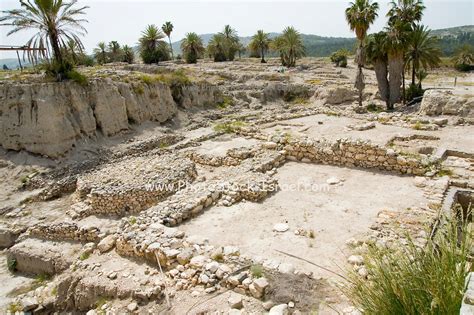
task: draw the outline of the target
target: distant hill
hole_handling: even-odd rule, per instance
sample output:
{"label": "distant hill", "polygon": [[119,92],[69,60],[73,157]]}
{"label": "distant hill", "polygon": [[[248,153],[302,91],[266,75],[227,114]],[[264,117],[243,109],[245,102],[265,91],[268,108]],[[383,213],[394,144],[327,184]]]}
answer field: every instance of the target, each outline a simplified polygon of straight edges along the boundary
{"label": "distant hill", "polygon": [[461,46],[467,44],[474,46],[474,25],[465,25],[467,26],[462,26],[443,29],[433,30],[432,33],[435,36],[439,38],[439,45],[442,51],[445,56],[452,56],[455,51]]}

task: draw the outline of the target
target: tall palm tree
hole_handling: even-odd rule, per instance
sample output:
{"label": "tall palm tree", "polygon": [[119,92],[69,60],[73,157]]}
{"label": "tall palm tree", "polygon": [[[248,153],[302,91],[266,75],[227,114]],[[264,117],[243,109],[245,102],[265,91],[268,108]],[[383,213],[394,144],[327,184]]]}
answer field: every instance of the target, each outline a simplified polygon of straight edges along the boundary
{"label": "tall palm tree", "polygon": [[216,62],[226,61],[227,60],[226,55],[226,39],[224,35],[219,33],[213,36],[209,42],[207,48],[207,50],[209,54],[214,60]]}
{"label": "tall palm tree", "polygon": [[[441,49],[437,46],[438,42],[436,38],[431,36],[428,28],[421,25],[415,25],[413,30],[410,35],[408,42],[408,46],[406,50],[406,54],[405,58],[407,63],[411,65],[412,75],[412,85],[415,85],[417,73],[425,69],[437,67],[440,63]],[[419,82],[419,86],[421,87],[421,82]]]}
{"label": "tall palm tree", "polygon": [[172,60],[173,58],[174,60],[173,50],[171,41],[170,37],[174,27],[172,23],[168,21],[169,22],[165,22],[162,26],[162,30],[166,35],[168,37],[169,45],[171,53]]}
{"label": "tall palm tree", "polygon": [[[13,26],[13,29],[6,34],[8,36],[23,30],[34,30],[35,34],[27,41],[26,46],[45,50],[32,50],[29,58],[37,60],[40,57],[52,56],[54,61],[59,65],[63,66],[65,61],[62,52],[62,48],[67,48],[67,42],[72,39],[82,50],[83,46],[79,37],[87,33],[86,29],[81,25],[88,21],[82,18],[88,6],[76,7],[77,0],[72,0],[68,3],[61,0],[20,0],[21,9],[7,10],[2,12],[4,16],[0,17],[0,25]],[[58,77],[61,78],[63,70],[59,70]]]}
{"label": "tall palm tree", "polygon": [[116,41],[112,41],[108,44],[108,48],[111,61],[114,62],[121,61],[123,52],[121,47],[119,43]]}
{"label": "tall palm tree", "polygon": [[[405,100],[405,68],[407,64],[405,59],[406,51],[406,46],[412,31],[417,23],[421,21],[425,7],[422,0],[399,0],[390,2],[391,7],[387,14],[388,20],[389,39],[394,41],[389,58],[389,68],[391,64],[390,76],[396,78],[400,78],[400,82],[397,80],[391,80],[391,90],[390,94],[392,103],[400,101],[401,94],[403,97],[403,103]],[[402,87],[403,94],[400,93],[400,86]]]}
{"label": "tall palm tree", "polygon": [[238,52],[239,48],[239,40],[238,35],[236,30],[229,25],[225,25],[223,31],[219,33],[218,34],[222,36],[224,39],[224,43],[225,47],[224,47],[226,58],[226,60],[232,61],[235,57],[235,53]]}
{"label": "tall palm tree", "polygon": [[301,35],[295,28],[290,26],[285,28],[280,36],[277,37],[273,42],[273,49],[279,52],[282,63],[283,66],[290,67],[295,67],[297,59],[303,57],[305,54],[305,49]]}
{"label": "tall palm tree", "polygon": [[386,47],[387,47],[387,34],[384,32],[380,32],[368,35],[366,38],[365,49],[366,57],[366,61],[373,65],[377,80],[379,93],[382,100],[386,102],[387,109],[391,109],[389,98],[388,64],[388,59]]}
{"label": "tall palm tree", "polygon": [[184,55],[185,59],[187,63],[197,63],[197,59],[200,57],[205,50],[202,40],[196,33],[192,32],[191,33],[187,33],[185,37],[181,43],[181,49]]}
{"label": "tall palm tree", "polygon": [[413,28],[417,22],[421,21],[425,7],[422,0],[401,0],[393,1],[389,2],[391,7],[387,14],[388,19],[389,17],[388,23],[389,25],[393,24],[397,22],[407,23]]}
{"label": "tall palm tree", "polygon": [[387,27],[387,44],[389,79],[390,98],[389,100],[391,108],[402,99],[401,87],[404,91],[404,73],[405,65],[404,56],[410,32],[410,25],[400,20],[395,22]]}
{"label": "tall palm tree", "polygon": [[377,12],[379,7],[377,2],[371,3],[370,0],[356,0],[350,3],[350,6],[345,10],[345,15],[351,31],[354,31],[358,40],[359,44],[357,51],[356,58],[358,66],[358,71],[356,76],[355,85],[359,92],[359,106],[362,106],[363,90],[365,86],[364,77],[362,69],[364,65],[364,40],[367,35],[368,30],[375,20],[378,15]]}
{"label": "tall palm tree", "polygon": [[148,64],[153,63],[158,63],[159,61],[167,59],[164,54],[168,51],[166,42],[161,41],[165,36],[161,30],[157,26],[152,24],[153,25],[148,25],[146,29],[142,33],[142,35],[139,40],[140,48],[140,53],[142,58],[144,62]]}
{"label": "tall palm tree", "polygon": [[269,48],[271,40],[270,41],[269,35],[270,34],[266,33],[262,30],[258,30],[256,34],[254,35],[253,36],[251,41],[249,45],[250,50],[251,50],[256,53],[258,53],[261,57],[261,63],[266,63],[265,58],[265,52],[267,52]]}
{"label": "tall palm tree", "polygon": [[98,63],[101,64],[107,63],[107,47],[105,43],[106,42],[100,42],[96,45],[98,46],[93,50],[94,56]]}
{"label": "tall palm tree", "polygon": [[128,46],[129,45],[124,45],[122,48],[123,53],[123,57],[122,61],[130,64],[134,62],[134,55],[135,55],[132,47]]}

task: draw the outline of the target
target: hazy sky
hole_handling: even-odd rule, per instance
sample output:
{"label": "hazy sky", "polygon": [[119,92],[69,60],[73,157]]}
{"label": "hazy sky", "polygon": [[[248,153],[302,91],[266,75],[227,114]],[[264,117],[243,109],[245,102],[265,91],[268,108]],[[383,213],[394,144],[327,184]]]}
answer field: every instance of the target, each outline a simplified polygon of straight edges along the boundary
{"label": "hazy sky", "polygon": [[[353,35],[348,28],[344,15],[344,11],[350,1],[344,0],[281,1],[240,1],[236,0],[192,1],[176,0],[172,1],[132,0],[79,0],[78,5],[86,5],[90,7],[86,12],[89,23],[85,25],[89,33],[82,39],[87,51],[91,52],[98,42],[116,40],[122,44],[135,45],[140,34],[147,24],[156,24],[160,26],[166,21],[170,21],[174,24],[173,41],[178,40],[183,37],[185,33],[193,31],[199,34],[219,32],[225,24],[230,24],[243,36],[252,35],[258,28],[270,32],[280,32],[285,26],[292,25],[303,33],[330,36],[348,37]],[[426,9],[424,14],[423,23],[433,29],[474,24],[474,0],[425,0]],[[18,33],[7,37],[8,28],[3,25],[0,29],[0,44],[23,45],[32,33]],[[381,30],[386,22],[385,14],[388,10],[388,1],[380,1],[379,17],[369,32]],[[0,10],[20,8],[18,0],[0,0]],[[16,55],[10,53],[0,52],[0,58],[8,58]]]}

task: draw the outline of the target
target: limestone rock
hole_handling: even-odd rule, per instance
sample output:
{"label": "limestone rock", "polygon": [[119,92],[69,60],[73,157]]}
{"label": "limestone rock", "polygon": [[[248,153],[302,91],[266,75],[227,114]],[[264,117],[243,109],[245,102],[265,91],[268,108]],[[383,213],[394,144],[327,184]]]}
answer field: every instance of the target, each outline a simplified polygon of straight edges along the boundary
{"label": "limestone rock", "polygon": [[285,232],[289,229],[289,225],[285,223],[278,223],[274,225],[273,230],[277,232]]}
{"label": "limestone rock", "polygon": [[274,305],[271,309],[270,308],[269,315],[287,315],[289,314],[288,305],[286,304],[280,304],[275,306]]}
{"label": "limestone rock", "polygon": [[114,235],[109,235],[102,239],[97,246],[98,250],[102,253],[104,253],[110,250],[114,247],[116,239],[116,236]]}
{"label": "limestone rock", "polygon": [[440,90],[427,90],[424,94],[420,109],[420,113],[428,115],[456,115],[467,118],[474,118],[474,97],[468,97],[454,94],[450,91]]}

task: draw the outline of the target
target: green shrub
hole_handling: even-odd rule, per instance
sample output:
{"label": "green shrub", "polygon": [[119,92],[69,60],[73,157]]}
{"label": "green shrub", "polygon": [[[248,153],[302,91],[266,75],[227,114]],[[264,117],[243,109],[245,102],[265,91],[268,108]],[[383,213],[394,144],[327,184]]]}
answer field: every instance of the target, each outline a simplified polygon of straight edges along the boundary
{"label": "green shrub", "polygon": [[219,108],[224,109],[228,107],[233,105],[234,103],[233,98],[229,96],[224,96],[222,102],[218,103],[217,106]]}
{"label": "green shrub", "polygon": [[457,64],[454,66],[456,70],[463,72],[468,72],[472,70],[474,70],[474,65],[464,64]]}
{"label": "green shrub", "polygon": [[17,269],[17,263],[16,259],[12,258],[7,258],[7,267],[10,272],[15,272]]}
{"label": "green shrub", "polygon": [[347,57],[349,56],[350,52],[346,49],[341,49],[331,54],[330,59],[336,66],[337,67],[343,67],[343,68],[347,67]]}
{"label": "green shrub", "polygon": [[415,84],[416,85],[410,84],[410,86],[409,87],[405,89],[405,97],[407,102],[411,101],[412,100],[417,97],[423,96],[424,92],[424,91],[419,85]]}
{"label": "green shrub", "polygon": [[382,111],[382,109],[376,105],[372,103],[370,103],[366,108],[368,112],[371,112],[378,113]]}
{"label": "green shrub", "polygon": [[231,133],[235,133],[237,130],[246,125],[246,123],[242,121],[236,121],[232,122],[229,122],[216,124],[214,127],[214,130],[218,132]]}
{"label": "green shrub", "polygon": [[469,229],[467,223],[461,224],[454,220],[446,221],[439,228],[433,240],[428,239],[425,247],[419,248],[409,237],[407,245],[400,244],[389,249],[381,249],[375,246],[370,246],[365,258],[366,268],[369,275],[367,280],[361,277],[354,271],[350,271],[350,285],[345,289],[346,293],[357,307],[366,314],[458,314],[464,290],[464,282],[469,270],[468,256],[472,245],[472,233]]}
{"label": "green shrub", "polygon": [[264,273],[264,270],[262,266],[257,264],[250,266],[250,271],[251,275],[255,278],[258,278],[263,277]]}
{"label": "green shrub", "polygon": [[77,83],[82,86],[87,86],[88,84],[88,80],[86,76],[75,70],[71,70],[66,74],[67,78]]}

